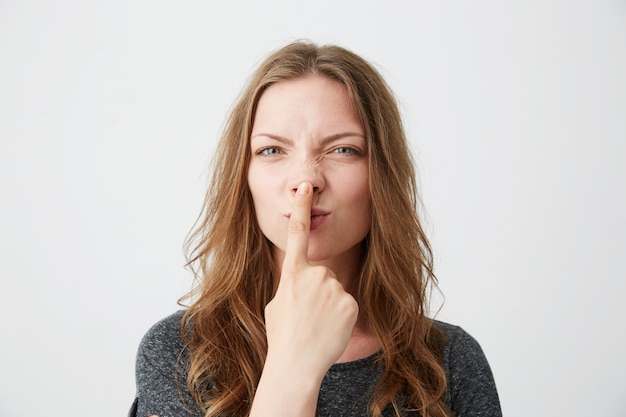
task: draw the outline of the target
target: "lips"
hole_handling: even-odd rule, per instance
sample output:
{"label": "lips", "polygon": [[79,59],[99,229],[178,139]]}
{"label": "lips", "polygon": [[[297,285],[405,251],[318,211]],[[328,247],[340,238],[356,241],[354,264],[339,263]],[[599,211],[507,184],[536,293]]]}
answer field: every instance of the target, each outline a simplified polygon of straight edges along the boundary
{"label": "lips", "polygon": [[329,213],[324,213],[326,214],[318,214],[314,215],[314,214],[311,215],[310,224],[310,230],[312,231],[316,229],[322,225],[326,220],[328,217]]}
{"label": "lips", "polygon": [[322,216],[327,215],[330,213],[320,208],[314,207],[311,210],[311,215],[312,217],[317,216]]}
{"label": "lips", "polygon": [[[310,226],[310,230],[312,231],[316,229],[322,225],[326,221],[330,214],[328,211],[318,208],[314,207],[311,209]],[[290,213],[284,216],[289,220],[291,216]]]}

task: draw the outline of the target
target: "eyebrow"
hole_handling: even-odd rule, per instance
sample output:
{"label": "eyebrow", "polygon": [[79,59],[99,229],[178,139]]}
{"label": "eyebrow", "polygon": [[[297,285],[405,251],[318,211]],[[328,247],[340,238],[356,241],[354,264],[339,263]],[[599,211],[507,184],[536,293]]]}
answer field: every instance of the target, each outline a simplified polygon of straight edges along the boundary
{"label": "eyebrow", "polygon": [[[357,137],[365,139],[364,135],[360,133],[352,132],[344,132],[340,133],[334,134],[324,138],[319,142],[323,146],[334,141],[347,137]],[[255,135],[250,138],[251,141],[256,138],[262,136],[278,141],[289,146],[293,146],[293,140],[277,135],[266,133],[260,133]]]}

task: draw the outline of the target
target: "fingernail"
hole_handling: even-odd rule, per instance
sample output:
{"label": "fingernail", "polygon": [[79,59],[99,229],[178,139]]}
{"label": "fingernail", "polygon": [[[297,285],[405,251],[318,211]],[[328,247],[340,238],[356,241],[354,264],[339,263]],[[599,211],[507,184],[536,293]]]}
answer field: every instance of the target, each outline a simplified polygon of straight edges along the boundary
{"label": "fingernail", "polygon": [[308,193],[309,187],[309,183],[307,182],[303,182],[298,186],[297,193],[300,195],[305,195]]}

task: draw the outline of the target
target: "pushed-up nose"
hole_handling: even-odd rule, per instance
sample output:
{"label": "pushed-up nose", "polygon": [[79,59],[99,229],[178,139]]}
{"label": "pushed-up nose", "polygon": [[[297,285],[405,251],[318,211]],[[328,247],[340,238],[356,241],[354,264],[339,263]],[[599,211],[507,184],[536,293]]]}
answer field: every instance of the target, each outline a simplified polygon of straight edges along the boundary
{"label": "pushed-up nose", "polygon": [[290,177],[289,185],[291,192],[295,194],[299,185],[303,182],[306,181],[312,184],[314,193],[319,193],[325,188],[325,180],[322,171],[318,164],[304,163],[298,163],[297,166],[293,167]]}

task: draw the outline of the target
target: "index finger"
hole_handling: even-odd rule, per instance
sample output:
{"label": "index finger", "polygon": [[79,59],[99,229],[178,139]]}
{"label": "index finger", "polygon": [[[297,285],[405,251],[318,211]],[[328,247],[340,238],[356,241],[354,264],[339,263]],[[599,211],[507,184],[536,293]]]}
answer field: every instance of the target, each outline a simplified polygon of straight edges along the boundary
{"label": "index finger", "polygon": [[310,229],[310,221],[312,201],[312,185],[308,182],[302,182],[299,185],[294,197],[289,223],[285,254],[283,265],[290,265],[294,266],[308,263],[308,252]]}

